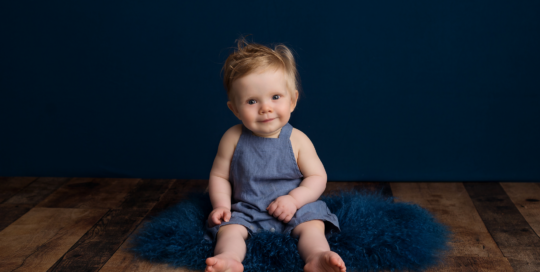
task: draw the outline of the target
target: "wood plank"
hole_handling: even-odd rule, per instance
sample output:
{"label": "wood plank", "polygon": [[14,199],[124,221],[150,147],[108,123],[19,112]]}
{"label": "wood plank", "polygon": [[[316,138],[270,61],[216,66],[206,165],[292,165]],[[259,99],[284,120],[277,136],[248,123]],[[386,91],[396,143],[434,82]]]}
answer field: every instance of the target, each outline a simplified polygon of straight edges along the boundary
{"label": "wood plank", "polygon": [[144,179],[139,183],[138,183],[137,187],[130,191],[124,200],[119,206],[120,209],[142,209],[151,210],[161,199],[169,189],[175,182],[175,179]]}
{"label": "wood plank", "polygon": [[6,200],[10,198],[18,192],[24,188],[37,179],[37,177],[0,177],[0,203],[2,203]]}
{"label": "wood plank", "polygon": [[37,207],[76,208],[100,208],[109,209],[116,208],[124,201],[128,194],[142,182],[142,179],[124,178],[74,178],[59,188],[47,198],[37,205]]}
{"label": "wood plank", "polygon": [[60,186],[68,181],[70,179],[68,178],[40,177],[15,193],[16,194],[0,205],[0,230],[2,230],[27,212],[37,204],[53,192]]}
{"label": "wood plank", "polygon": [[30,210],[30,208],[23,207],[19,208],[15,207],[0,207],[0,231],[1,231],[18,219]]}
{"label": "wood plank", "polygon": [[120,248],[108,261],[100,270],[100,272],[107,271],[121,272],[122,271],[139,271],[143,272],[158,271],[190,271],[184,268],[175,269],[164,264],[153,263],[144,260],[138,259],[129,251],[129,242],[137,231],[138,232],[144,223],[149,221],[150,216],[155,216],[166,209],[180,202],[194,192],[203,192],[208,184],[208,180],[201,180],[193,179],[191,180],[177,180],[148,214],[147,216],[137,229]]}
{"label": "wood plank", "polygon": [[78,241],[48,270],[50,271],[75,271],[79,270],[90,271],[98,271],[118,249],[153,207],[161,198],[174,182],[172,179],[145,179],[139,181],[136,186],[124,197],[123,202],[119,204],[117,208],[111,210]]}
{"label": "wood plank", "polygon": [[487,182],[481,183],[464,183],[465,187],[485,225],[502,252],[516,271],[537,271],[540,266],[540,239],[521,214],[499,183]]}
{"label": "wood plank", "polygon": [[112,209],[106,214],[54,264],[48,271],[98,271],[109,259],[125,240],[128,236],[138,225],[148,212],[148,210],[142,209]]}
{"label": "wood plank", "polygon": [[426,272],[461,272],[465,271],[478,272],[512,272],[514,271],[506,258],[496,257],[483,257],[461,256],[453,256],[444,261],[445,263],[433,268],[426,270]]}
{"label": "wood plank", "polygon": [[417,182],[413,183],[397,182],[392,182],[390,185],[397,202],[410,202],[415,203],[428,210],[442,223],[450,227],[454,235],[451,242],[452,250],[448,256],[483,257],[489,257],[502,258],[503,256],[495,242],[491,237],[483,223],[472,201],[469,197],[462,183],[438,182]]}
{"label": "wood plank", "polygon": [[500,183],[503,188],[524,218],[535,232],[537,236],[540,236],[540,183],[526,183],[506,182],[504,183]]}
{"label": "wood plank", "polygon": [[56,190],[62,185],[69,181],[70,178],[62,177],[40,177],[24,188],[19,191],[13,196],[0,205],[0,207],[23,207],[32,208]]}
{"label": "wood plank", "polygon": [[51,208],[34,208],[0,232],[0,271],[46,271],[59,258],[104,215],[108,211],[105,209],[73,209]]}
{"label": "wood plank", "polygon": [[392,191],[390,185],[390,183],[386,182],[347,182],[331,181],[327,181],[326,188],[322,195],[333,195],[337,194],[341,191],[350,191],[354,190],[357,191],[380,192],[385,196],[390,197],[392,196]]}

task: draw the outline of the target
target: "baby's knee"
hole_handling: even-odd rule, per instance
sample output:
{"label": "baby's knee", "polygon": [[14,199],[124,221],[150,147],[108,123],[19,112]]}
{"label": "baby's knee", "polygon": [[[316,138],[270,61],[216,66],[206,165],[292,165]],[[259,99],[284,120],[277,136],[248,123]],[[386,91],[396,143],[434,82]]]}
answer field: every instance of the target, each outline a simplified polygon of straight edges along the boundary
{"label": "baby's knee", "polygon": [[325,225],[324,221],[317,219],[313,220],[312,220],[304,222],[300,224],[293,229],[291,233],[293,237],[298,237],[303,233],[306,231],[316,231],[324,233],[325,231]]}
{"label": "baby's knee", "polygon": [[238,224],[227,224],[229,225],[222,226],[218,229],[217,235],[218,239],[220,236],[229,235],[235,235],[239,234],[245,241],[248,237],[248,232],[246,227],[242,225]]}

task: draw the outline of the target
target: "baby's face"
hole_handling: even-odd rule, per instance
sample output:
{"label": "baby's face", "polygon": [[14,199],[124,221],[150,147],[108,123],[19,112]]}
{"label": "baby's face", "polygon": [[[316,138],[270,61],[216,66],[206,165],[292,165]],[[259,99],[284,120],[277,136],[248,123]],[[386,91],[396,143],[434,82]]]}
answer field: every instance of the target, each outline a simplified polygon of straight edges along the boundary
{"label": "baby's face", "polygon": [[263,72],[257,71],[236,80],[232,84],[232,89],[234,100],[227,103],[229,107],[248,129],[258,136],[263,137],[277,137],[283,126],[289,121],[291,113],[294,110],[298,96],[298,90],[294,92],[295,97],[291,97],[291,93],[286,89],[286,79],[284,74],[281,69],[276,70],[270,69]]}

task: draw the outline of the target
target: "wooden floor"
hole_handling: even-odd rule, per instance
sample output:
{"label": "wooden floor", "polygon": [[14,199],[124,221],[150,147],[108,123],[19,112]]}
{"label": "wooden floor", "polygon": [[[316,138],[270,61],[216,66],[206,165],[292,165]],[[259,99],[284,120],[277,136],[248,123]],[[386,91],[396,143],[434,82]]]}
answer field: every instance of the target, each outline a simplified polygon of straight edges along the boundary
{"label": "wooden floor", "polygon": [[[0,271],[189,271],[185,269],[174,269],[162,264],[155,264],[137,260],[125,250],[128,239],[147,218],[182,200],[190,192],[205,190],[208,180],[133,179],[101,178],[0,177]],[[429,210],[443,223],[450,226],[455,234],[451,243],[453,250],[441,265],[428,271],[540,271],[540,183],[463,183],[459,182],[409,183],[397,183],[329,182],[325,194],[341,190],[381,190],[387,195],[396,197],[396,201],[414,202]]]}

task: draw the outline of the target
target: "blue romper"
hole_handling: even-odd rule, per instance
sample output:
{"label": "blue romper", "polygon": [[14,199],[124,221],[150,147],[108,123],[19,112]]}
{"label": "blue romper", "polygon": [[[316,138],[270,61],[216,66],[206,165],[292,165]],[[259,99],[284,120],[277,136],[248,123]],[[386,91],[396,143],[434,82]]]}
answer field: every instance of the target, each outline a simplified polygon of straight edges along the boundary
{"label": "blue romper", "polygon": [[338,220],[336,216],[330,212],[325,202],[320,200],[304,205],[299,209],[287,224],[270,215],[266,209],[270,203],[280,196],[286,195],[292,190],[298,187],[302,180],[303,176],[297,165],[290,140],[290,136],[293,128],[288,122],[282,129],[278,138],[268,138],[256,136],[242,124],[242,131],[231,162],[229,175],[233,193],[231,209],[232,213],[229,222],[224,222],[211,228],[206,224],[207,231],[204,238],[208,240],[215,239],[220,226],[231,224],[239,224],[246,227],[250,236],[254,233],[263,230],[288,234],[301,223],[312,220],[319,219],[325,221],[325,230],[327,237],[332,229],[336,232],[340,231]]}

